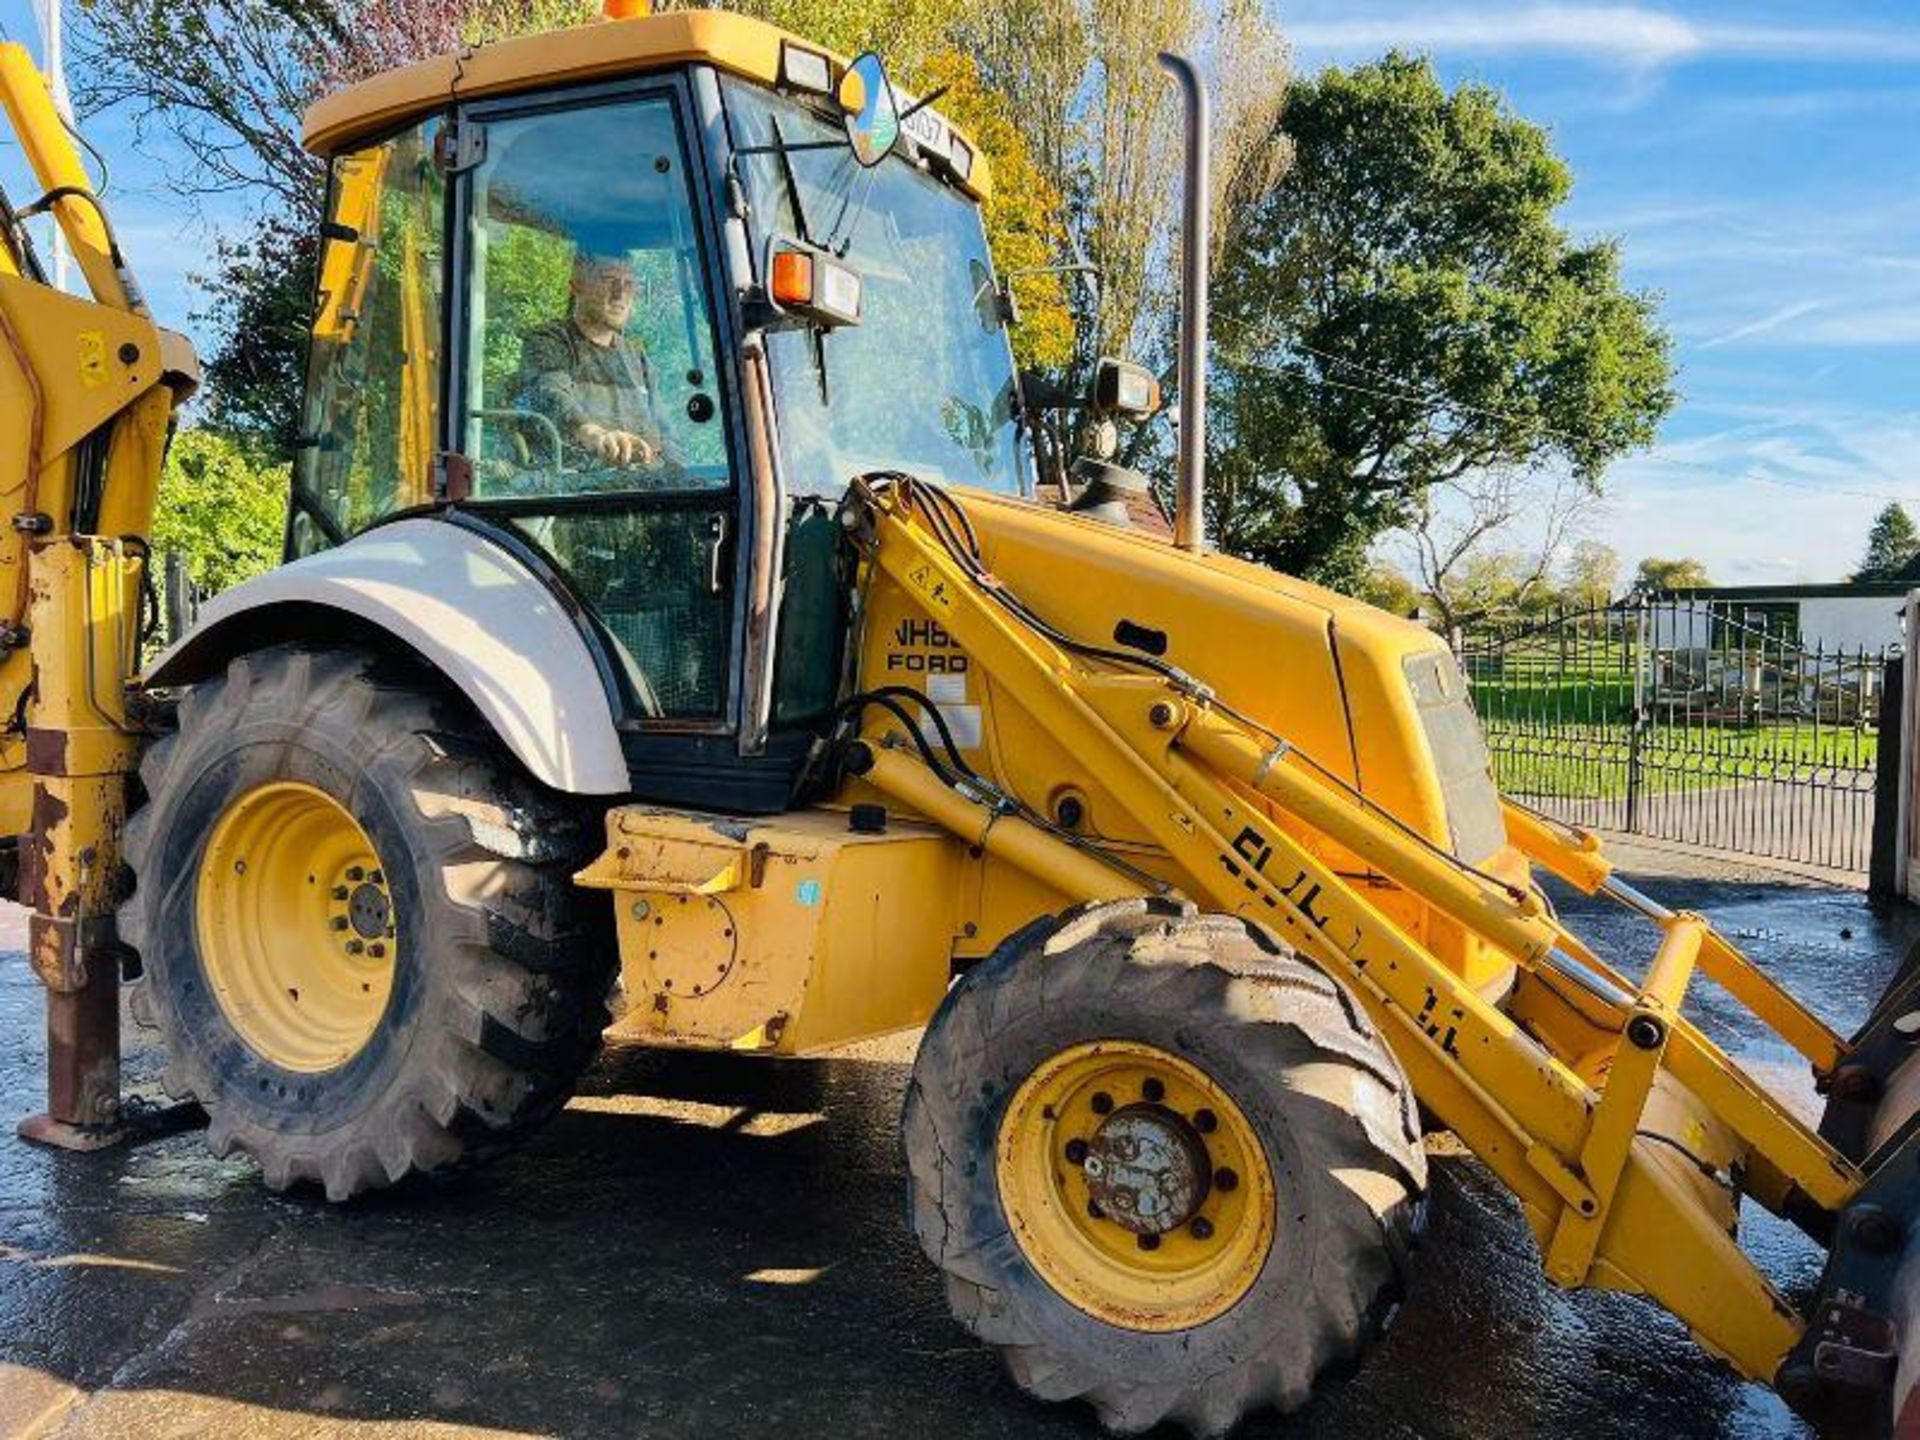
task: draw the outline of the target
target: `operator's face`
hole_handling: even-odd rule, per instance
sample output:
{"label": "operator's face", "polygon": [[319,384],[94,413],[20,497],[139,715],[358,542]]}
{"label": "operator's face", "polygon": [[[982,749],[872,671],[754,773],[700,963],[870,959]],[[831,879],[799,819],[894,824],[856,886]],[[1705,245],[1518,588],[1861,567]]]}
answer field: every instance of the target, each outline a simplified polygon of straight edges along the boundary
{"label": "operator's face", "polygon": [[607,262],[583,267],[574,276],[572,288],[578,318],[592,325],[603,326],[617,331],[624,329],[633,307],[638,282],[631,267],[619,262]]}

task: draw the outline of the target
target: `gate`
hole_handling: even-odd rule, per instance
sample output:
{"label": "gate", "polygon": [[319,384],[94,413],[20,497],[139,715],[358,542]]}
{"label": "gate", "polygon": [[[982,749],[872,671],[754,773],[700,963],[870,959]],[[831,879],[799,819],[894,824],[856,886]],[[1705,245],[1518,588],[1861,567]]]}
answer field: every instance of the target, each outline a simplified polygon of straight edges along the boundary
{"label": "gate", "polygon": [[1871,848],[1880,693],[1890,648],[1802,646],[1795,611],[1638,596],[1626,601],[1508,627],[1481,627],[1456,635],[1456,649],[1470,682],[1502,791],[1555,817],[1589,828],[1609,829],[1865,875]]}

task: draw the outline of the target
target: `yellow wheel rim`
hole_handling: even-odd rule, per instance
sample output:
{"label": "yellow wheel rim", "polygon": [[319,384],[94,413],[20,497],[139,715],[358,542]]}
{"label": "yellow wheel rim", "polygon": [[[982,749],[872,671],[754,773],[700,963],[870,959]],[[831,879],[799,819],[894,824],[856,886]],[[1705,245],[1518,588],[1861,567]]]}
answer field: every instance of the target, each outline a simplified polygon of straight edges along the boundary
{"label": "yellow wheel rim", "polygon": [[317,1073],[339,1067],[358,1053],[377,1030],[392,991],[397,953],[391,892],[372,842],[352,815],[334,798],[306,783],[277,781],[246,792],[229,806],[214,826],[199,876],[195,906],[199,952],[207,980],[225,1017],[248,1047],[265,1060],[292,1072]]}
{"label": "yellow wheel rim", "polygon": [[1000,1200],[1021,1251],[1054,1290],[1082,1311],[1123,1329],[1158,1332],[1192,1328],[1225,1313],[1247,1293],[1262,1270],[1274,1240],[1277,1189],[1260,1137],[1232,1098],[1196,1065],[1156,1047],[1118,1040],[1076,1045],[1049,1058],[1017,1089],[1000,1124],[996,1161]]}

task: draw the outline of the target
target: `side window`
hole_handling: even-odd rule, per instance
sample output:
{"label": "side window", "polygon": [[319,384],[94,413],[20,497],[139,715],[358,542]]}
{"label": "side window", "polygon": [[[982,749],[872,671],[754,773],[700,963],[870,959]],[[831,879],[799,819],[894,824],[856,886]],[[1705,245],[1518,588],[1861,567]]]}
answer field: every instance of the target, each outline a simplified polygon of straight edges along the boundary
{"label": "side window", "polygon": [[646,98],[495,120],[488,124],[486,158],[473,172],[468,234],[471,246],[468,397],[463,449],[474,465],[475,499],[729,488],[731,481],[719,408],[712,325],[679,128],[669,99]]}
{"label": "side window", "polygon": [[394,510],[430,502],[439,385],[444,207],[443,179],[431,159],[440,122],[436,118],[379,144],[338,157],[332,166],[309,368],[304,433],[295,471],[302,512],[294,521],[298,549],[319,548],[320,532],[346,537]]}
{"label": "side window", "polygon": [[474,502],[501,502],[505,520],[550,558],[611,640],[637,718],[677,724],[724,724],[735,590],[732,535],[737,497],[731,470],[706,267],[677,111],[664,94],[489,118],[484,157],[463,189],[468,255],[461,448],[472,465]]}

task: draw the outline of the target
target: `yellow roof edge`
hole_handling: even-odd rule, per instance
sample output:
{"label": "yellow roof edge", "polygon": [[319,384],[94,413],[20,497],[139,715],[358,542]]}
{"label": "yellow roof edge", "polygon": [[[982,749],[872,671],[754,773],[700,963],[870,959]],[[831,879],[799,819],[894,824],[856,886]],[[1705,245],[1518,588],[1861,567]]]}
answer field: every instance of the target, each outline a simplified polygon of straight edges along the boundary
{"label": "yellow roof edge", "polygon": [[[768,87],[778,82],[781,46],[788,40],[846,63],[824,47],[747,16],[716,10],[685,10],[621,20],[609,20],[467,48],[378,74],[319,99],[303,116],[303,147],[323,159],[363,139],[454,102],[642,74],[688,63],[707,63]],[[972,176],[961,188],[983,201],[989,192],[988,161],[971,138],[952,126],[975,154]]]}

